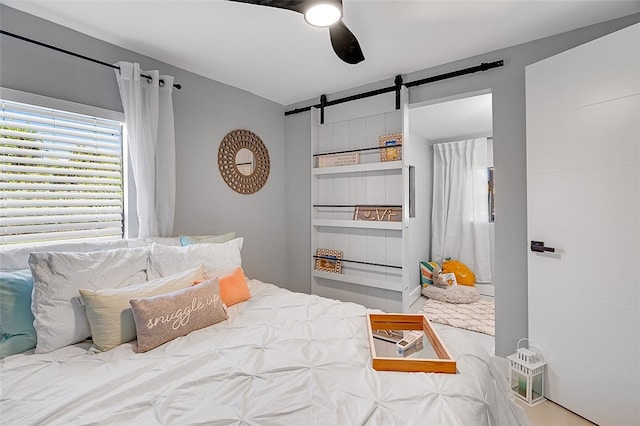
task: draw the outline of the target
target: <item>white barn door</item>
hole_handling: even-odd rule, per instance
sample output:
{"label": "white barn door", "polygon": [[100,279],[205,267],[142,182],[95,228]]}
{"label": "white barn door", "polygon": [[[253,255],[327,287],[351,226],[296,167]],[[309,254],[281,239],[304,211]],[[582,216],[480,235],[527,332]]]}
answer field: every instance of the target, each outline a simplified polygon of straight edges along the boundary
{"label": "white barn door", "polygon": [[547,398],[600,425],[640,425],[640,51],[640,23],[526,67],[527,147],[527,180],[528,242],[539,241],[556,252],[528,252],[528,325],[531,344],[542,352],[547,362]]}

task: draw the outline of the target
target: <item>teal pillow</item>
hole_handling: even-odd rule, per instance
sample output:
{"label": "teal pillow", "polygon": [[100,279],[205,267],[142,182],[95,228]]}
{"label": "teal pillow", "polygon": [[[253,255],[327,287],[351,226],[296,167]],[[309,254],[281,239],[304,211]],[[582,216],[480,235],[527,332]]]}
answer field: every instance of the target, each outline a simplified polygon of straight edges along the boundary
{"label": "teal pillow", "polygon": [[230,232],[223,234],[219,235],[205,236],[191,236],[179,235],[180,246],[186,246],[194,244],[209,243],[224,243],[232,240],[236,238],[236,232]]}
{"label": "teal pillow", "polygon": [[34,319],[31,309],[31,304],[33,285],[33,279],[29,269],[11,271],[0,271],[0,358],[19,353],[32,349],[36,346],[36,332],[33,325]]}

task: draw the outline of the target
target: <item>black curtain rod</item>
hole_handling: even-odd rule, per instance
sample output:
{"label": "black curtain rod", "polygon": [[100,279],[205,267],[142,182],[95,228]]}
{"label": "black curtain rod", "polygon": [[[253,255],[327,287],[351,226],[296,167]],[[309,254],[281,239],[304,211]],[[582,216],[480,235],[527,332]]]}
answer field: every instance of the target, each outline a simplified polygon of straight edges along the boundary
{"label": "black curtain rod", "polygon": [[390,92],[397,91],[399,83],[409,88],[424,84],[435,82],[460,76],[503,66],[504,64],[503,59],[488,63],[482,63],[479,65],[419,80],[411,82],[401,83],[401,79],[398,75],[395,81],[396,85],[345,97],[333,100],[326,100],[326,95],[322,95],[321,103],[315,105],[294,109],[289,111],[285,111],[285,116],[296,114],[308,111],[312,108],[322,108],[330,106],[374,96]]}
{"label": "black curtain rod", "polygon": [[[115,69],[121,70],[119,66],[111,64],[95,59],[48,44],[9,32],[4,30],[0,30],[0,34],[9,36],[27,42],[59,52],[92,62]],[[152,77],[144,74],[140,75],[148,80],[152,80]],[[181,89],[181,84],[172,84],[177,89]],[[160,85],[164,87],[164,81],[160,78]]]}

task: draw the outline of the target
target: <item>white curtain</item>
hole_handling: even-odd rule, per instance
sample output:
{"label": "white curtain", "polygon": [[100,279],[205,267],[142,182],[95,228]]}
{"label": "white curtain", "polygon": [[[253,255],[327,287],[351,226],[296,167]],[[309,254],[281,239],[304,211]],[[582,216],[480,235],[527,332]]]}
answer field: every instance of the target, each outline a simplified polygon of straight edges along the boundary
{"label": "white curtain", "polygon": [[[128,150],[132,167],[136,193],[136,203],[138,222],[138,237],[172,236],[175,210],[175,138],[172,93],[174,77],[159,74],[159,71],[141,71],[139,63],[118,62],[120,70],[116,70],[116,74],[125,115]],[[141,77],[141,73],[149,77]]]}
{"label": "white curtain", "polygon": [[459,260],[467,265],[476,274],[476,282],[491,282],[490,241],[490,230],[488,218],[487,138],[480,138],[434,145],[434,177],[432,221],[432,238],[431,247],[432,259],[439,261],[448,258]]}

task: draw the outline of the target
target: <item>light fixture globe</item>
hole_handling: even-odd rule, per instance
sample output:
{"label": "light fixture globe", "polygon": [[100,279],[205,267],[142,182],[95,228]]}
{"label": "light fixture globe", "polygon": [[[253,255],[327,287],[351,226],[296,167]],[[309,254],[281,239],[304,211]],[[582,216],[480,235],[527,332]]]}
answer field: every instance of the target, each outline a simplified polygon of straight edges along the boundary
{"label": "light fixture globe", "polygon": [[305,11],[304,16],[305,21],[309,24],[316,27],[326,27],[330,26],[338,21],[342,18],[342,12],[341,8],[338,4],[331,2],[323,2],[314,4]]}

